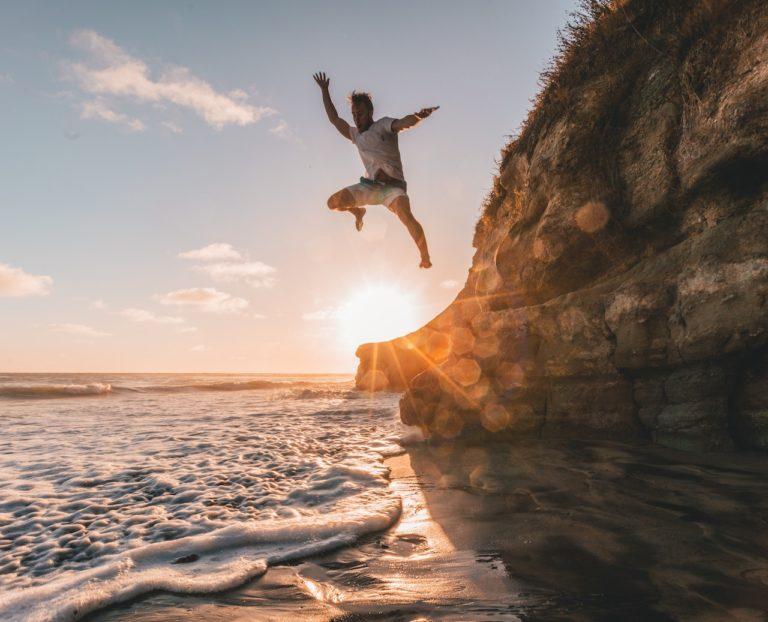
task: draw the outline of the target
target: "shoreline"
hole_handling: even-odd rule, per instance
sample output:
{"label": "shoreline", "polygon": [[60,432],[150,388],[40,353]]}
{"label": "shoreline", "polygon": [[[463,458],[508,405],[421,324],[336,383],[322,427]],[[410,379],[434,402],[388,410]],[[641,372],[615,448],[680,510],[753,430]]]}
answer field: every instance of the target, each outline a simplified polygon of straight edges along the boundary
{"label": "shoreline", "polygon": [[[445,610],[439,619],[452,618],[455,608],[466,610],[462,603],[488,613],[496,610],[493,620],[521,620],[500,603],[512,593],[512,585],[499,566],[489,558],[478,561],[466,551],[457,551],[438,522],[433,519],[422,489],[423,483],[413,469],[410,453],[384,458],[383,463],[390,471],[390,489],[402,500],[402,511],[397,521],[389,529],[362,538],[354,544],[291,564],[271,566],[265,574],[236,589],[218,593],[192,596],[158,592],[145,595],[126,603],[113,605],[84,617],[85,622],[112,622],[119,621],[158,622],[224,620],[275,621],[297,616],[302,620],[356,619],[366,619],[370,616],[385,620],[402,619],[402,615],[426,614],[432,619],[438,609]],[[367,566],[364,574],[356,571]]]}
{"label": "shoreline", "polygon": [[768,611],[768,466],[761,455],[691,454],[655,447],[638,447],[609,442],[570,442],[476,446],[461,444],[409,447],[405,454],[386,459],[392,490],[403,498],[401,519],[386,531],[363,538],[353,546],[269,569],[264,576],[230,592],[200,596],[156,594],[91,615],[88,621],[279,620],[292,617],[303,620],[471,620],[651,620],[744,621],[761,620]]}

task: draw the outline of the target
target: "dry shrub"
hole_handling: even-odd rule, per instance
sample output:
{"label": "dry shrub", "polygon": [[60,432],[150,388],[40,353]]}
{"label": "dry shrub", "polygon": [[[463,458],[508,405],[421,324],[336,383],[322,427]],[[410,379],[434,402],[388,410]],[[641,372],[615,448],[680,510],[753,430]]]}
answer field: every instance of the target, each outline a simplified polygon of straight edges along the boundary
{"label": "dry shrub", "polygon": [[[760,0],[598,0],[581,0],[579,9],[572,14],[567,24],[558,34],[557,52],[539,78],[540,88],[519,134],[502,149],[499,167],[503,168],[513,154],[522,154],[530,158],[539,140],[555,122],[567,115],[574,121],[568,137],[582,163],[592,169],[578,171],[581,177],[602,184],[611,202],[620,202],[622,189],[616,166],[615,152],[624,122],[627,99],[632,96],[635,81],[641,77],[651,64],[668,64],[679,77],[678,89],[684,101],[694,104],[706,89],[717,85],[723,71],[728,71],[731,52],[738,53],[740,42],[748,34],[740,33],[747,27],[738,25],[749,20],[750,8],[760,7]],[[497,181],[483,203],[482,214],[476,228],[475,246],[480,231],[493,223],[505,195]],[[592,89],[591,100],[595,104],[587,108],[582,105],[586,87]]]}
{"label": "dry shrub", "polygon": [[480,237],[487,228],[493,226],[494,220],[504,198],[504,190],[500,183],[498,176],[495,176],[492,189],[486,196],[481,206],[481,216],[476,224],[473,242],[473,246],[476,248]]}

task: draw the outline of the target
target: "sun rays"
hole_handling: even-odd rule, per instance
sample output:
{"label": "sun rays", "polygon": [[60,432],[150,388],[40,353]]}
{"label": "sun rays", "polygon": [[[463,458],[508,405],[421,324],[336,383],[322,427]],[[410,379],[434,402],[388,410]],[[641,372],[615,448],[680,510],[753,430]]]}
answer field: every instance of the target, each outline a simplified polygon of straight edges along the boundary
{"label": "sun rays", "polygon": [[417,302],[414,296],[400,290],[397,286],[388,284],[372,284],[358,290],[342,305],[337,314],[338,327],[343,342],[348,346],[353,348],[362,343],[384,341],[398,337],[417,329],[421,325],[422,319]]}

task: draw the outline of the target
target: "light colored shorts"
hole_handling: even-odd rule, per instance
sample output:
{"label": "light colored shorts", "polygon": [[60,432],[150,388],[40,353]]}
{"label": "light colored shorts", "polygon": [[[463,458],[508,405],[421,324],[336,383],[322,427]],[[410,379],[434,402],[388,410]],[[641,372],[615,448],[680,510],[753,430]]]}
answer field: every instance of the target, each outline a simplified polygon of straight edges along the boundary
{"label": "light colored shorts", "polygon": [[344,188],[352,194],[355,202],[355,207],[367,205],[385,205],[389,210],[394,201],[401,196],[407,196],[406,191],[398,186],[383,184],[369,184],[359,183]]}

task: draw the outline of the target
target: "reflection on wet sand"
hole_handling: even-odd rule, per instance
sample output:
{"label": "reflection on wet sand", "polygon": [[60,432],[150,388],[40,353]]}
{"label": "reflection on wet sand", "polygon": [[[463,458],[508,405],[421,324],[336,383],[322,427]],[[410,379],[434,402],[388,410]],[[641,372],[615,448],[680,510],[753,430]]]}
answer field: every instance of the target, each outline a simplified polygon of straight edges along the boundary
{"label": "reflection on wet sand", "polygon": [[768,607],[768,500],[767,465],[763,456],[725,454],[697,455],[656,448],[633,447],[612,443],[575,443],[475,447],[455,444],[412,451],[413,469],[425,483],[423,489],[431,514],[458,550],[491,551],[501,559],[508,575],[534,596],[519,612],[532,620],[764,620]]}
{"label": "reflection on wet sand", "polygon": [[157,595],[96,615],[92,620],[349,620],[654,620],[741,621],[764,620],[768,607],[768,466],[762,456],[738,454],[700,455],[610,443],[571,442],[477,447],[458,443],[410,448],[407,454],[390,460],[393,488],[403,496],[403,519],[388,532],[366,539],[357,547],[270,570],[264,577],[226,594],[198,597]]}

